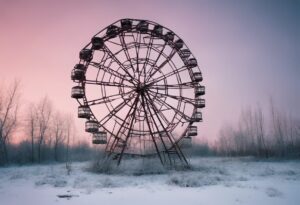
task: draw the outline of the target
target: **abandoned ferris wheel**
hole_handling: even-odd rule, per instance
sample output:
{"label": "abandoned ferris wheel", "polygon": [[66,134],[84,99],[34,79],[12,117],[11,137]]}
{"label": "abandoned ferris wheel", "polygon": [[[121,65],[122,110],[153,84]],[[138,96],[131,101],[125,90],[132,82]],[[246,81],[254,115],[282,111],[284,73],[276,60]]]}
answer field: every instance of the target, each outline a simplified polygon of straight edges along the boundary
{"label": "abandoned ferris wheel", "polygon": [[202,114],[200,109],[205,107],[205,101],[201,96],[205,94],[205,87],[201,85],[202,75],[195,58],[182,39],[169,29],[151,21],[132,19],[122,19],[99,31],[79,53],[79,62],[72,71],[71,78],[77,85],[72,88],[71,97],[76,99],[79,103],[78,112],[78,118],[86,118],[85,131],[91,133],[93,144],[104,144],[107,156],[117,160],[119,165],[124,155],[145,156],[157,156],[163,165],[171,165],[178,161],[187,166],[188,162],[181,149],[191,147],[192,136],[197,136],[197,127],[194,123],[202,121]]}

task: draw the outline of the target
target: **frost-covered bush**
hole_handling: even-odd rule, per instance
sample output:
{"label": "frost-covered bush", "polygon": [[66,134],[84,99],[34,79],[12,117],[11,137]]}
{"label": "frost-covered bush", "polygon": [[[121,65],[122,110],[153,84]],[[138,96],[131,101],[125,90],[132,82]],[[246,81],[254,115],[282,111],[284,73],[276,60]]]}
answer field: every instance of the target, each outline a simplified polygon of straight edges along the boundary
{"label": "frost-covered bush", "polygon": [[166,173],[166,170],[160,162],[156,159],[124,159],[119,166],[117,166],[117,162],[113,160],[105,160],[97,162],[94,162],[89,169],[90,171],[99,173],[112,174],[131,175],[140,176],[138,175],[157,174],[161,174]]}
{"label": "frost-covered bush", "polygon": [[167,184],[172,185],[174,185],[182,187],[198,187],[211,185],[215,185],[219,183],[220,181],[224,181],[223,180],[221,176],[213,175],[207,175],[199,173],[188,172],[186,173],[178,174],[174,174],[167,180]]}

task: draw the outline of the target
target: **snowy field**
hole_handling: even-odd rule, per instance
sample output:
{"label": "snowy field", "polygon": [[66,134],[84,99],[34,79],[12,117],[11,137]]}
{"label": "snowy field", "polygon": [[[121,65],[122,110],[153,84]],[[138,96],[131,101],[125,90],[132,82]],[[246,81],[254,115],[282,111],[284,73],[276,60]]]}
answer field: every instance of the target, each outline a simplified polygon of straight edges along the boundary
{"label": "snowy field", "polygon": [[[231,204],[270,204],[274,205],[281,204],[300,204],[300,161],[257,161],[251,158],[198,158],[190,160],[194,168],[189,171],[165,171],[158,167],[153,168],[151,163],[147,163],[142,166],[140,161],[126,161],[121,169],[123,173],[97,174],[88,170],[92,163],[72,163],[72,172],[68,175],[64,164],[47,165],[15,166],[0,168],[0,205],[67,204],[77,205],[90,204],[114,205],[118,204],[127,205],[152,205],[157,204],[188,205]],[[151,173],[145,174],[141,167],[148,167]]]}

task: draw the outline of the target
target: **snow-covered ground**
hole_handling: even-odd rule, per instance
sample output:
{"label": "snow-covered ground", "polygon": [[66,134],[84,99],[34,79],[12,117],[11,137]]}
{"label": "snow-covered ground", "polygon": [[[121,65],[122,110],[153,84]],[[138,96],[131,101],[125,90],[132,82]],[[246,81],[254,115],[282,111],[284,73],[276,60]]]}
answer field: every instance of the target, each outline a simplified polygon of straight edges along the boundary
{"label": "snow-covered ground", "polygon": [[17,166],[0,168],[0,205],[64,204],[81,205],[85,204],[122,205],[137,205],[170,204],[175,205],[244,204],[270,204],[274,205],[281,204],[300,204],[300,161],[257,161],[251,158],[198,158],[190,160],[194,168],[189,171],[165,171],[159,168],[153,169],[151,162],[143,165],[156,174],[142,174],[141,168],[137,172],[136,162],[126,162],[120,173],[101,174],[88,171],[91,163],[72,163],[72,174],[68,175],[64,164],[47,165]]}

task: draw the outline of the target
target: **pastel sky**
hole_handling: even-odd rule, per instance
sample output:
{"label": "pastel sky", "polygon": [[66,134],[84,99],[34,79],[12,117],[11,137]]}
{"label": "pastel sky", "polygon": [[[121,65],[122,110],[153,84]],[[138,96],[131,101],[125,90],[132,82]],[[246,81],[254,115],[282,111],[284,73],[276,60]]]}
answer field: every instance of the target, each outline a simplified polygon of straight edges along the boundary
{"label": "pastel sky", "polygon": [[[191,1],[184,0],[146,1],[136,0],[84,1],[74,0],[64,1],[0,0],[0,81],[9,82],[16,78],[22,80],[22,103],[24,111],[28,102],[35,102],[46,95],[52,100],[55,107],[65,112],[69,112],[77,115],[77,102],[70,98],[70,91],[73,84],[70,78],[71,69],[78,61],[78,53],[83,46],[87,44],[92,36],[100,30],[115,21],[122,18],[135,18],[152,20],[171,29],[183,39],[196,57],[203,73],[204,79],[203,83],[206,87],[206,93],[205,97],[207,106],[203,111],[204,121],[199,127],[199,138],[216,139],[219,131],[223,124],[236,122],[242,108],[249,106],[255,107],[259,103],[266,108],[271,96],[277,106],[295,116],[300,116],[300,55],[299,45],[300,5],[299,1],[260,0],[256,1],[223,0]],[[84,121],[76,119],[78,130],[82,130]],[[88,135],[80,132],[80,136],[84,138]]]}

